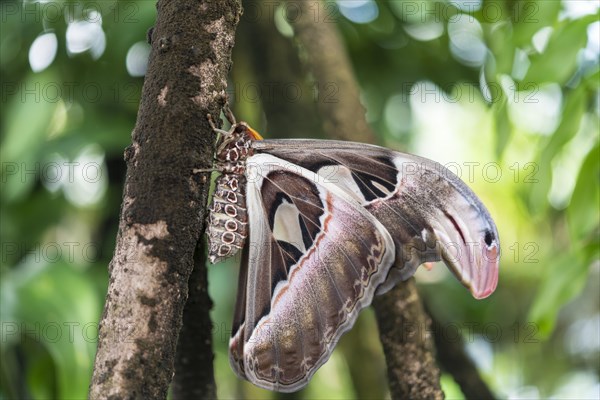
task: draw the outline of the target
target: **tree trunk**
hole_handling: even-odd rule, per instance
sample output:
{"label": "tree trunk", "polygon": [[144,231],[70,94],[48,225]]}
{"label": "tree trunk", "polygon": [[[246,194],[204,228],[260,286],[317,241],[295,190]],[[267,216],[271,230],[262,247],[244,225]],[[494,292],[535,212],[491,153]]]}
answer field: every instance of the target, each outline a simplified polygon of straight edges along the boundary
{"label": "tree trunk", "polygon": [[[125,152],[127,171],[115,253],[109,267],[110,281],[99,331],[98,348],[89,395],[91,399],[114,398],[165,399],[173,374],[177,339],[182,323],[182,315],[188,295],[188,281],[193,268],[193,254],[204,227],[204,218],[209,185],[208,174],[193,174],[193,169],[211,167],[214,137],[206,118],[207,112],[217,116],[226,99],[226,80],[234,38],[234,31],[240,15],[239,1],[158,0],[156,27],[148,33],[152,47],[137,120],[132,136],[132,143]],[[199,319],[207,318],[208,309],[203,309]],[[198,273],[200,277],[206,273],[200,269]],[[202,352],[211,350],[204,346]],[[213,368],[204,364],[201,368]]]}

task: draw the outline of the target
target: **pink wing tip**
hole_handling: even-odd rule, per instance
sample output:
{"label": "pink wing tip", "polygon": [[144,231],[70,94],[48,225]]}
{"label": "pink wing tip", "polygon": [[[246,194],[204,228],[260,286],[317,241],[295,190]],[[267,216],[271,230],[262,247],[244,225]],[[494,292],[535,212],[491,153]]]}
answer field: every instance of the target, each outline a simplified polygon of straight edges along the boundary
{"label": "pink wing tip", "polygon": [[473,283],[470,288],[472,295],[477,299],[482,299],[488,297],[495,291],[498,282],[499,266],[499,244],[494,243],[488,247],[482,242],[483,248],[482,261],[479,267],[479,277]]}

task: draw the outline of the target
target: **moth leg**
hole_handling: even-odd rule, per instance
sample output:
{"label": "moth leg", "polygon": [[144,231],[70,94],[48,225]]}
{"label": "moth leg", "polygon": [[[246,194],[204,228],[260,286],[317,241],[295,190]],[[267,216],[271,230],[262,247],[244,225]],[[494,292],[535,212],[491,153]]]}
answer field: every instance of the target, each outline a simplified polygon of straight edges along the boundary
{"label": "moth leg", "polygon": [[206,117],[211,127],[214,131],[218,130],[218,129],[213,118],[211,114],[210,113],[206,115]]}
{"label": "moth leg", "polygon": [[218,134],[221,135],[226,135],[229,133],[228,132],[217,127],[213,118],[211,114],[207,114],[207,119],[212,130]]}
{"label": "moth leg", "polygon": [[236,124],[236,120],[234,115],[230,108],[228,103],[225,103],[223,110],[225,116],[232,126]]}
{"label": "moth leg", "polygon": [[209,172],[220,171],[222,172],[222,168],[221,168],[218,166],[214,166],[210,168],[194,168],[192,171],[194,174],[201,173]]}
{"label": "moth leg", "polygon": [[211,168],[194,168],[192,171],[193,174],[199,174],[203,172],[213,172],[218,170],[218,168],[214,168],[215,167]]}

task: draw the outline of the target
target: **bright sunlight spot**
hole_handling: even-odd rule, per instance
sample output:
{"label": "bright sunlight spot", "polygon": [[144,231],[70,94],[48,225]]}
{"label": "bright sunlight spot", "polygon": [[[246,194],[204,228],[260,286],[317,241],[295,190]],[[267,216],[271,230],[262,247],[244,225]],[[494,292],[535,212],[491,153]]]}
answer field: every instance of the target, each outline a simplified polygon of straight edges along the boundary
{"label": "bright sunlight spot", "polygon": [[151,49],[149,44],[143,41],[139,41],[131,46],[127,53],[126,60],[126,67],[129,74],[133,77],[141,77],[145,75],[147,68],[149,54]]}
{"label": "bright sunlight spot", "polygon": [[72,55],[82,53],[89,50],[94,59],[98,59],[103,54],[106,47],[106,38],[100,22],[91,22],[88,20],[80,20],[69,23],[66,33],[67,47],[68,52]]}
{"label": "bright sunlight spot", "polygon": [[373,21],[379,16],[379,11],[376,3],[372,0],[364,0],[350,1],[338,0],[337,3],[341,14],[351,21],[360,24],[368,23]]}
{"label": "bright sunlight spot", "polygon": [[33,72],[40,72],[47,68],[54,60],[57,53],[58,43],[56,35],[54,32],[47,32],[37,37],[29,48],[29,62]]}

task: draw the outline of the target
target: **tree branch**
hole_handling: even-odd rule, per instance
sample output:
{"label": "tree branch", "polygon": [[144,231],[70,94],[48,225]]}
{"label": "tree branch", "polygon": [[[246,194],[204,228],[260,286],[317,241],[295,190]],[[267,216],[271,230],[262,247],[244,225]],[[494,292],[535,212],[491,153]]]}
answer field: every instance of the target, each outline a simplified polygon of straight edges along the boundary
{"label": "tree branch", "polygon": [[212,159],[213,133],[206,119],[207,112],[217,115],[226,99],[226,79],[235,30],[241,8],[237,1],[158,0],[156,25],[150,36],[152,47],[137,120],[132,136],[132,143],[125,152],[127,171],[116,248],[109,269],[110,276],[108,292],[99,330],[98,347],[90,390],[90,398],[140,398],[151,399],[166,398],[168,386],[173,375],[177,339],[182,323],[182,314],[188,294],[188,280],[192,271],[194,250],[204,228],[204,216],[209,185],[207,175],[193,175],[193,168],[209,167]]}
{"label": "tree branch", "polygon": [[183,314],[183,325],[179,334],[175,363],[175,374],[172,385],[172,391],[173,399],[216,399],[216,387],[213,368],[214,355],[212,351],[212,323],[209,312],[212,308],[213,303],[208,294],[208,287],[205,250],[203,241],[194,254],[194,267],[188,283],[189,295]]}
{"label": "tree branch", "polygon": [[[251,88],[256,87],[261,95],[260,100],[267,118],[267,128],[264,133],[274,132],[287,137],[304,138],[308,132],[319,132],[321,124],[314,98],[314,88],[307,78],[308,74],[292,44],[292,40],[281,35],[274,25],[272,16],[273,2],[260,0],[245,0],[244,5],[249,12],[247,17],[242,17],[239,28],[238,45],[234,50],[235,65],[232,72],[234,77],[237,99],[247,97]],[[248,70],[258,82],[248,82]],[[248,85],[239,87],[240,83]]]}
{"label": "tree branch", "polygon": [[389,292],[382,296],[377,296],[373,302],[380,331],[380,335],[388,366],[388,377],[390,384],[390,390],[394,399],[442,399],[444,396],[440,386],[440,372],[435,362],[434,351],[434,346],[429,333],[430,320],[422,306],[414,280],[414,278],[400,283]]}
{"label": "tree branch", "polygon": [[463,393],[467,399],[490,400],[495,400],[494,395],[480,375],[476,366],[469,356],[465,353],[465,345],[462,337],[458,336],[458,340],[454,336],[451,341],[443,335],[444,327],[434,314],[428,310],[433,326],[432,330],[435,344],[437,349],[437,358],[442,368],[449,373],[460,387]]}
{"label": "tree branch", "polygon": [[365,118],[365,107],[359,102],[360,92],[353,71],[340,35],[335,24],[326,20],[326,12],[322,9],[315,13],[314,7],[322,7],[324,3],[318,2],[298,2],[295,7],[288,8],[289,12],[298,11],[298,15],[287,15],[293,26],[295,34],[301,46],[306,50],[309,66],[318,84],[319,94],[318,109],[323,118],[324,130],[327,136],[331,138],[372,143],[376,142],[376,136],[370,128]]}
{"label": "tree branch", "polygon": [[[294,9],[298,10],[298,15],[288,15],[300,44],[305,49],[308,56],[308,64],[317,82],[333,84],[339,95],[335,98],[336,102],[319,101],[319,109],[324,120],[324,129],[328,136],[341,139],[374,142],[377,138],[365,120],[365,110],[359,100],[359,89],[341,39],[334,24],[321,20],[315,21],[315,12],[310,8],[322,3],[306,2],[299,2]],[[380,331],[380,336],[386,357],[392,398],[438,399],[443,397],[439,380],[440,373],[433,355],[433,344],[430,336],[409,337],[401,334],[404,326],[411,323],[429,324],[429,320],[423,309],[413,279],[374,299],[374,305]],[[316,14],[324,16],[324,11]]]}

